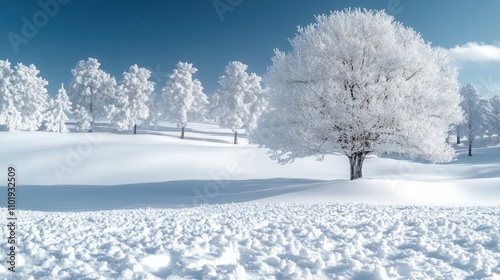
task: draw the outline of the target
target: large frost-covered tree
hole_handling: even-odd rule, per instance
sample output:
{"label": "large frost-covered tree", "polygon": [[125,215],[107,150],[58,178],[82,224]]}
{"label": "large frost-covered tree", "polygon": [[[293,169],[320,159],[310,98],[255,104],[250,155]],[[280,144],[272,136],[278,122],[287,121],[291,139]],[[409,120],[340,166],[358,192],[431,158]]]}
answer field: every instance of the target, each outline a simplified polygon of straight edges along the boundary
{"label": "large frost-covered tree", "polygon": [[219,124],[221,128],[226,128],[231,129],[234,133],[234,144],[237,144],[237,130],[241,128],[246,128],[248,132],[255,127],[257,119],[262,113],[266,104],[263,99],[263,90],[260,84],[262,78],[254,73],[248,74],[247,71],[248,66],[238,61],[233,61],[228,64],[225,69],[225,75],[221,76],[219,80],[220,87],[216,92],[220,99],[216,108],[219,118]]}
{"label": "large frost-covered tree", "polygon": [[33,131],[38,129],[41,125],[44,117],[44,113],[47,109],[49,105],[49,99],[46,87],[48,83],[46,80],[38,76],[40,71],[33,65],[26,66],[21,63],[17,64],[13,70],[9,61],[0,61],[0,123],[6,126],[8,130],[24,130]]}
{"label": "large frost-covered tree", "polygon": [[150,114],[150,104],[152,101],[152,94],[154,90],[154,82],[150,81],[151,71],[145,68],[141,68],[136,65],[132,65],[128,72],[123,72],[123,78],[120,82],[117,89],[117,105],[120,109],[115,112],[113,116],[112,121],[119,129],[124,130],[133,128],[135,135],[137,130],[137,123],[146,121]]}
{"label": "large frost-covered tree", "polygon": [[262,115],[257,128],[250,136],[251,141],[269,149],[272,158],[283,164],[292,162],[297,158],[314,156],[321,161],[327,154],[342,154],[348,157],[350,164],[350,180],[362,178],[362,165],[367,154],[397,153],[409,157],[421,157],[433,162],[450,161],[456,156],[454,149],[445,141],[450,125],[462,121],[456,69],[449,65],[446,51],[432,47],[413,30],[404,26],[382,11],[350,9],[316,17],[316,23],[298,29],[298,33],[291,41],[292,51],[287,53],[276,50],[272,65],[268,70],[267,78],[269,110]]}
{"label": "large frost-covered tree", "polygon": [[470,83],[460,89],[460,93],[463,98],[461,104],[465,114],[465,122],[458,126],[457,130],[467,136],[468,142],[468,155],[472,157],[472,146],[477,136],[482,136],[486,133],[490,126],[489,119],[492,110],[491,106],[487,100],[482,99],[475,87]]}
{"label": "large frost-covered tree", "polygon": [[82,60],[78,62],[75,68],[71,70],[73,77],[70,84],[69,93],[70,99],[73,104],[73,112],[78,124],[78,130],[82,131],[87,130],[92,133],[94,121],[100,117],[109,118],[117,110],[116,106],[117,100],[115,95],[116,87],[116,79],[100,69],[100,64],[96,58],[88,58],[88,60]]}
{"label": "large frost-covered tree", "polygon": [[61,86],[56,97],[51,103],[51,107],[47,110],[45,121],[46,131],[61,133],[70,132],[66,125],[66,121],[70,118],[66,115],[71,113],[71,103],[65,89],[62,83]]}
{"label": "large frost-covered tree", "polygon": [[199,121],[203,121],[206,113],[206,106],[208,102],[207,97],[203,92],[203,88],[200,81],[196,79],[194,81],[192,76],[197,72],[197,68],[193,67],[193,64],[184,62],[179,62],[173,72],[169,75],[166,86],[162,89],[162,95],[165,101],[166,107],[165,115],[168,121],[177,122],[177,127],[182,129],[181,134],[181,139],[184,139],[184,132],[188,122]]}

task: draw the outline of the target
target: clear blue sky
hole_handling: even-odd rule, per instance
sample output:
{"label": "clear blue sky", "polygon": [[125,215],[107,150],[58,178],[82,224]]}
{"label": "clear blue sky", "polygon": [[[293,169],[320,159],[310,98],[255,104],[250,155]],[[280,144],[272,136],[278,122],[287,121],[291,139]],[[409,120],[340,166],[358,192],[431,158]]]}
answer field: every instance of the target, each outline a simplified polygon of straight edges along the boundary
{"label": "clear blue sky", "polygon": [[[374,9],[385,9],[405,25],[413,28],[434,45],[449,49],[454,47],[461,55],[457,63],[461,68],[460,81],[477,83],[481,89],[493,91],[500,88],[500,55],[494,51],[500,50],[500,1],[494,0],[473,1],[387,0],[380,1],[340,0],[174,0],[167,1],[155,0],[132,1],[120,0],[60,0],[57,11],[48,15],[39,3],[59,3],[54,0],[1,0],[0,5],[0,59],[8,59],[12,62],[34,63],[41,71],[41,76],[49,81],[49,93],[54,94],[61,83],[69,84],[71,77],[70,69],[74,67],[78,60],[94,57],[100,60],[103,69],[119,79],[132,63],[154,70],[158,92],[166,82],[164,75],[172,70],[178,61],[192,62],[200,70],[196,76],[203,84],[208,95],[217,87],[217,81],[229,61],[239,60],[249,65],[249,71],[264,75],[273,55],[273,49],[290,50],[288,39],[294,36],[297,26],[312,23],[315,15],[351,7],[364,7]],[[214,2],[237,5],[221,14],[214,7]],[[23,42],[13,46],[8,36],[14,34],[24,38]],[[37,27],[36,33],[28,29],[23,31],[26,20]]]}

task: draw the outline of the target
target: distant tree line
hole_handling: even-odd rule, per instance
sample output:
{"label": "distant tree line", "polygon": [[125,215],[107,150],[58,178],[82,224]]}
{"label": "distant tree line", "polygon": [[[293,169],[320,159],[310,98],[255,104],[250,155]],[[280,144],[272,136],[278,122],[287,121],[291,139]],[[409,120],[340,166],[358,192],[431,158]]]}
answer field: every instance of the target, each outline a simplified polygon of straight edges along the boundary
{"label": "distant tree line", "polygon": [[63,84],[54,99],[49,96],[46,87],[49,83],[39,76],[39,72],[34,65],[26,66],[20,63],[13,68],[8,60],[4,61],[0,60],[0,124],[10,131],[33,131],[42,129],[54,132],[69,132],[66,124],[71,114],[76,122],[76,130],[84,132],[92,132],[97,119],[107,118],[119,130],[131,130],[136,134],[138,125],[150,125],[162,120],[175,122],[181,131],[181,138],[184,138],[185,128],[189,122],[204,121],[207,116],[218,121],[221,127],[231,129],[235,134],[234,143],[237,144],[237,130],[243,128],[249,131],[256,127],[257,120],[266,107],[264,91],[261,85],[261,77],[253,73],[247,73],[247,65],[237,61],[229,63],[219,81],[220,86],[210,98],[204,93],[202,83],[192,77],[198,70],[191,63],[179,62],[169,76],[165,86],[161,90],[161,94],[155,94],[155,83],[151,80],[151,73],[148,69],[133,65],[124,73],[122,78],[117,82],[115,78],[101,69],[99,61],[94,58],[79,61],[71,71],[73,77],[67,91]]}

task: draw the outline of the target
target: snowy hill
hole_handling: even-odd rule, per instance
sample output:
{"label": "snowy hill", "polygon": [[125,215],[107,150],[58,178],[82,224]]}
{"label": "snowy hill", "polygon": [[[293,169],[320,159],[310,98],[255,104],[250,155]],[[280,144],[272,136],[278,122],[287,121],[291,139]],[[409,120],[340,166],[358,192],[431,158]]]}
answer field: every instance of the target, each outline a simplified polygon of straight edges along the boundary
{"label": "snowy hill", "polygon": [[[247,143],[242,130],[239,145],[232,145],[232,131],[219,129],[214,123],[193,124],[186,128],[186,140],[179,139],[180,131],[171,125],[163,124],[155,130],[140,130],[138,135],[117,133],[106,123],[100,123],[95,133],[0,132],[0,166],[14,165],[17,169],[18,249],[17,269],[15,274],[0,266],[0,277],[10,279],[401,279],[498,279],[500,252],[498,231],[500,210],[500,146],[484,146],[474,149],[474,157],[466,157],[465,148],[457,147],[460,154],[455,162],[444,164],[430,164],[422,161],[401,159],[393,156],[369,157],[364,164],[364,180],[348,181],[348,158],[328,155],[323,163],[311,158],[299,160],[290,165],[279,165],[269,159],[265,152]],[[7,209],[1,208],[0,219],[6,221]],[[0,234],[7,237],[6,227],[1,227]],[[5,183],[1,183],[0,192],[6,193]],[[0,201],[0,207],[6,207],[6,199]],[[6,239],[0,245],[7,248]]]}
{"label": "snowy hill", "polygon": [[[348,181],[348,159],[343,156],[327,156],[323,163],[309,157],[288,165],[280,165],[269,159],[265,151],[248,144],[243,137],[238,145],[232,145],[232,131],[220,129],[214,124],[193,124],[186,129],[186,140],[179,139],[179,129],[165,123],[156,130],[140,131],[140,135],[116,134],[105,123],[98,127],[96,133],[77,133],[61,134],[41,132],[0,132],[0,167],[13,164],[17,167],[20,197],[19,204],[20,209],[50,211],[123,209],[143,207],[184,207],[202,204],[213,204],[237,202],[294,202],[307,203],[326,202],[361,203],[395,205],[477,206],[482,205],[500,206],[500,174],[499,170],[500,146],[475,148],[473,157],[467,157],[463,148],[459,147],[460,155],[456,161],[446,164],[434,164],[403,159],[369,157],[364,166],[364,180]],[[44,195],[61,199],[48,203],[39,198]],[[5,208],[5,200],[0,203]]]}

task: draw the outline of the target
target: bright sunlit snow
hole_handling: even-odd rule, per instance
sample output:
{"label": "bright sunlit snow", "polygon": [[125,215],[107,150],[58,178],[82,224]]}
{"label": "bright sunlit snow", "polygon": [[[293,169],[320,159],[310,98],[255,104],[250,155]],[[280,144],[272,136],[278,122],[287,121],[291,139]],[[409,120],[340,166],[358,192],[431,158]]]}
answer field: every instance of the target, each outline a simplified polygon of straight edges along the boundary
{"label": "bright sunlit snow", "polygon": [[[500,277],[499,263],[500,253],[498,230],[500,210],[499,146],[488,146],[486,139],[475,148],[473,157],[466,156],[466,147],[456,146],[460,154],[456,161],[445,164],[431,164],[421,160],[409,160],[387,155],[367,158],[364,165],[364,179],[349,182],[349,166],[346,156],[328,156],[322,163],[308,157],[289,165],[278,165],[267,157],[266,152],[248,144],[242,130],[239,145],[232,145],[233,131],[219,128],[216,123],[190,124],[186,129],[186,140],[179,139],[179,129],[172,124],[163,123],[155,130],[140,130],[138,135],[118,134],[106,123],[98,123],[93,133],[1,132],[0,143],[0,166],[16,165],[19,185],[17,191],[18,221],[18,249],[20,253],[16,275],[21,279],[100,279],[281,279],[352,279],[427,278],[470,279]],[[6,209],[2,208],[0,219],[6,220]],[[7,236],[6,228],[1,227],[0,235]],[[8,273],[2,265],[2,273]]]}

